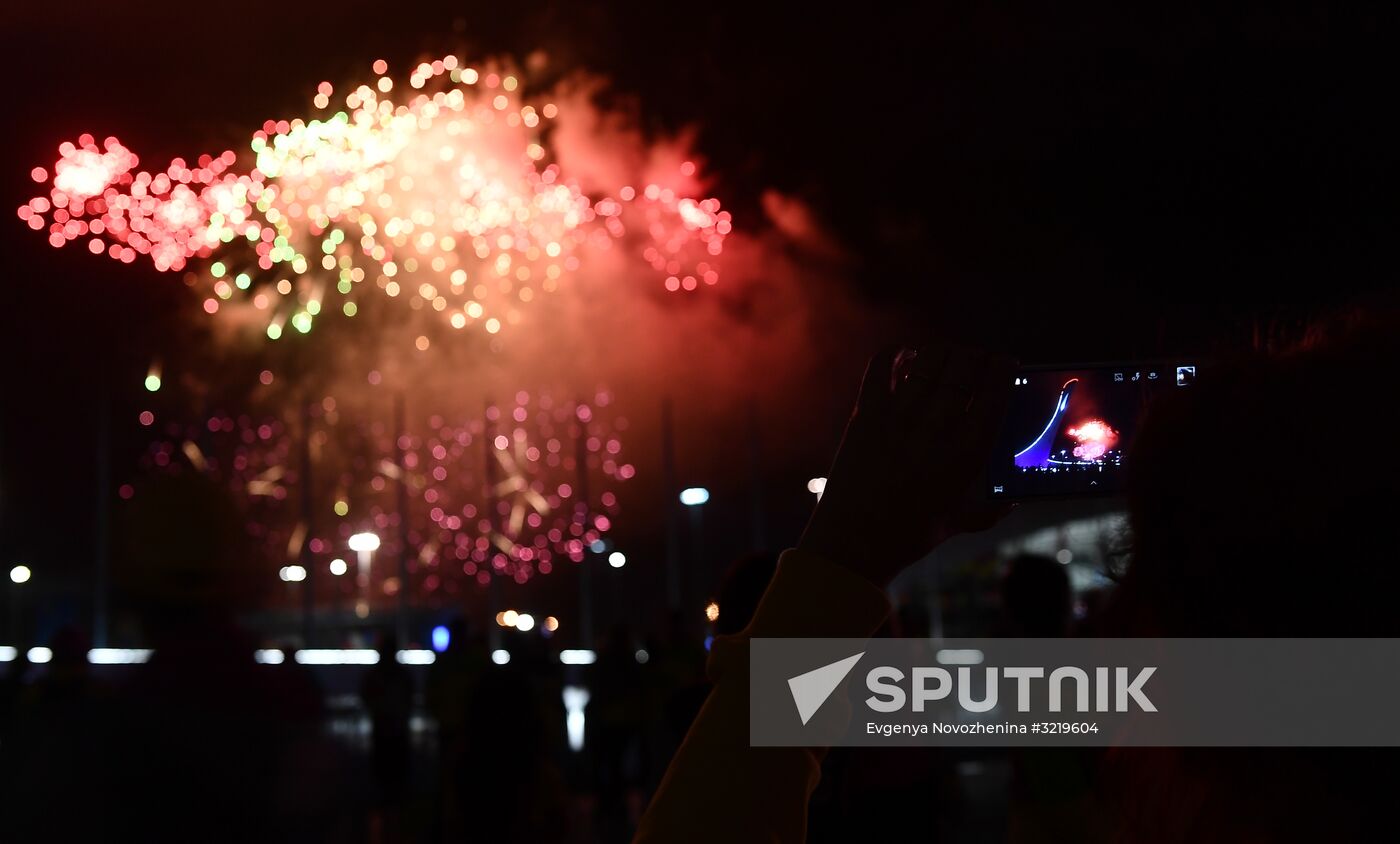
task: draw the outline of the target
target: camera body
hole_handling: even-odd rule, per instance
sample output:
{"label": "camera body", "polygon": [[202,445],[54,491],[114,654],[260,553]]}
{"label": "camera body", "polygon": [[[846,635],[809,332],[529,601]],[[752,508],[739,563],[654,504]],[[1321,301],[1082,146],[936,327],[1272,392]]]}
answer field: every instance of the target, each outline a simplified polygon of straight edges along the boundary
{"label": "camera body", "polygon": [[1014,375],[1011,400],[987,469],[986,488],[990,498],[1012,500],[1057,497],[1112,495],[1122,491],[1126,476],[1125,455],[1151,400],[1165,391],[1190,388],[1197,378],[1198,366],[1193,360],[1167,360],[1022,367]]}

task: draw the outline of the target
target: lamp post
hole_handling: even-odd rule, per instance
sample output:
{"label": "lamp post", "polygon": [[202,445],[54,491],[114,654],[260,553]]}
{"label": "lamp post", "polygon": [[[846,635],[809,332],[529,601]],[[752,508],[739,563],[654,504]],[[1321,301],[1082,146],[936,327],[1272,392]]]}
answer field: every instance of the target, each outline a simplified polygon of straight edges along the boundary
{"label": "lamp post", "polygon": [[329,570],[334,579],[332,583],[332,604],[331,608],[332,630],[336,646],[340,647],[343,639],[342,596],[342,591],[340,578],[348,572],[348,566],[343,558],[334,558],[329,565]]}
{"label": "lamp post", "polygon": [[33,572],[27,565],[19,564],[11,568],[9,575],[12,585],[10,592],[10,637],[19,647],[20,618],[20,593],[19,586],[30,581]]}
{"label": "lamp post", "polygon": [[[703,505],[711,498],[708,488],[696,486],[683,489],[679,495],[679,502],[689,510],[693,548],[693,567],[698,570],[704,567],[703,532]],[[689,581],[694,581],[692,577],[681,579],[680,590],[682,601],[688,598],[686,587]]]}
{"label": "lamp post", "polygon": [[353,535],[349,538],[348,543],[351,550],[356,552],[358,556],[357,583],[361,600],[367,602],[373,552],[380,548],[380,538],[372,532],[361,532]]}

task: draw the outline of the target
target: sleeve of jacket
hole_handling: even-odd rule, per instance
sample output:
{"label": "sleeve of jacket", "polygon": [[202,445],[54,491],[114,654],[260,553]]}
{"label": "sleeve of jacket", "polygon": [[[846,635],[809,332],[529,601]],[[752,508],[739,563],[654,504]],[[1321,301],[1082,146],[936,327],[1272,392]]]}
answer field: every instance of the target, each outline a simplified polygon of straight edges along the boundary
{"label": "sleeve of jacket", "polygon": [[884,592],[854,572],[819,557],[794,549],[783,552],[775,575],[748,626],[738,635],[714,639],[707,668],[713,688],[671,763],[638,828],[635,841],[644,844],[673,844],[677,842],[804,842],[808,801],[819,780],[823,749],[749,747],[748,639],[755,637],[819,637],[862,638],[870,636],[887,617],[890,607]]}

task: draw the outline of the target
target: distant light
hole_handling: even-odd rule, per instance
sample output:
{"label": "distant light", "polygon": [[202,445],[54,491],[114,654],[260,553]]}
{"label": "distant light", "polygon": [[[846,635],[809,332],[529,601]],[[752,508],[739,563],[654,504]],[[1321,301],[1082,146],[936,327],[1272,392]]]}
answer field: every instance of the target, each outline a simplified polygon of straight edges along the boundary
{"label": "distant light", "polygon": [[17,649],[11,646],[0,646],[0,662],[10,662],[16,659],[18,655]]}
{"label": "distant light", "polygon": [[372,649],[303,649],[295,652],[294,658],[298,664],[315,665],[338,665],[349,664],[370,665],[377,664],[379,660],[379,653]]}
{"label": "distant light", "polygon": [[27,655],[29,662],[38,664],[47,663],[52,659],[52,652],[50,648],[46,647],[33,647],[28,650]]}
{"label": "distant light", "polygon": [[450,644],[451,636],[449,629],[445,626],[439,625],[433,628],[431,632],[431,639],[432,649],[439,653],[446,651]]}
{"label": "distant light", "polygon": [[515,627],[520,616],[516,610],[511,609],[505,611],[499,615],[498,622],[501,626],[510,627]]}
{"label": "distant light", "polygon": [[649,653],[644,649],[638,649],[634,654],[636,662],[640,664],[646,664],[649,660]]}
{"label": "distant light", "polygon": [[509,663],[511,659],[510,653],[506,650],[502,649],[497,649],[492,652],[492,660],[495,665],[505,665]]}
{"label": "distant light", "polygon": [[1056,560],[1061,564],[1068,565],[1074,558],[1073,552],[1069,549],[1065,548],[1056,552]]}
{"label": "distant light", "polygon": [[89,649],[88,660],[91,664],[138,664],[148,662],[153,650],[147,649],[103,648]]}
{"label": "distant light", "polygon": [[817,496],[819,501],[824,492],[828,478],[822,477],[817,477],[809,480],[807,484],[807,490]]}
{"label": "distant light", "polygon": [[622,568],[626,563],[626,555],[619,551],[614,551],[609,555],[608,560],[609,565],[614,568]]}
{"label": "distant light", "polygon": [[604,540],[600,539],[593,541],[590,545],[590,550],[594,553],[601,553],[606,550],[607,544]]}
{"label": "distant light", "polygon": [[433,650],[421,649],[406,649],[400,650],[396,653],[396,659],[399,664],[406,665],[432,665],[436,660],[436,655]]}
{"label": "distant light", "polygon": [[522,632],[528,632],[535,627],[535,618],[530,614],[521,614],[517,617],[515,625],[516,629]]}
{"label": "distant light", "polygon": [[714,622],[719,618],[720,608],[716,602],[712,601],[705,606],[705,616],[708,621]]}
{"label": "distant light", "polygon": [[159,391],[162,384],[161,377],[155,373],[151,373],[146,376],[144,380],[144,387],[150,392],[154,393]]}
{"label": "distant light", "polygon": [[330,572],[334,575],[339,576],[346,574],[348,567],[345,560],[338,558],[331,561],[329,565]]}
{"label": "distant light", "polygon": [[305,580],[307,575],[305,568],[299,565],[292,565],[283,567],[279,571],[279,576],[283,581],[290,582],[300,582]]}
{"label": "distant light", "polygon": [[563,690],[563,702],[566,709],[566,730],[569,747],[574,753],[583,750],[586,731],[586,707],[590,699],[590,693],[586,688],[578,686],[565,686]]}
{"label": "distant light", "polygon": [[585,649],[565,649],[560,652],[559,659],[562,664],[571,665],[592,665],[596,660],[596,651]]}
{"label": "distant light", "polygon": [[681,503],[686,506],[697,506],[706,503],[710,497],[710,493],[706,488],[700,487],[692,487],[683,490],[680,494],[679,498]]}
{"label": "distant light", "polygon": [[276,665],[283,664],[285,657],[283,651],[276,649],[262,649],[254,651],[254,659],[256,663]]}
{"label": "distant light", "polygon": [[32,575],[31,569],[24,565],[17,565],[11,569],[9,574],[10,578],[14,583],[19,584],[26,583],[31,579]]}
{"label": "distant light", "polygon": [[544,629],[552,633],[558,630],[559,622],[557,618],[553,616],[547,616],[544,621]]}
{"label": "distant light", "polygon": [[358,552],[372,552],[376,550],[380,547],[380,539],[376,534],[369,532],[362,532],[353,535],[349,538],[348,543],[351,550]]}
{"label": "distant light", "polygon": [[974,665],[981,664],[985,657],[983,651],[976,649],[940,649],[935,653],[935,658],[938,663],[946,665]]}

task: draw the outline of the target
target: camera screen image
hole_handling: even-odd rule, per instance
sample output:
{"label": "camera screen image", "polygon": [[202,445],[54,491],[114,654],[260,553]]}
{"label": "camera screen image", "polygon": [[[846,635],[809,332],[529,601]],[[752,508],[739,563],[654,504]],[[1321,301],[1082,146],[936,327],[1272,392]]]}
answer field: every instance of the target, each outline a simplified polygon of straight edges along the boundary
{"label": "camera screen image", "polygon": [[1115,493],[1123,490],[1125,458],[1141,416],[1152,397],[1160,391],[1189,387],[1196,380],[1195,364],[1134,363],[1098,366],[1023,369],[1015,374],[1011,403],[992,458],[987,481],[990,496],[1004,498]]}

